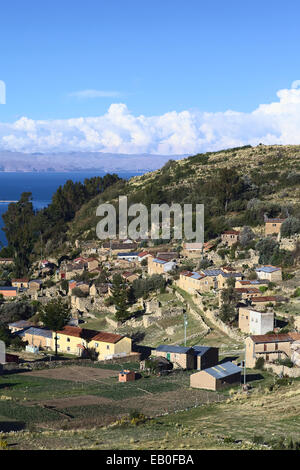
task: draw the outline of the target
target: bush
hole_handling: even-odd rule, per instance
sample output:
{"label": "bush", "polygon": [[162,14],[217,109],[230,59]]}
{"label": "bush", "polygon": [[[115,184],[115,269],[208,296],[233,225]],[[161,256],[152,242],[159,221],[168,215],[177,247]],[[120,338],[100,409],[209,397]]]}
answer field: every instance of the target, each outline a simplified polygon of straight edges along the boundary
{"label": "bush", "polygon": [[262,370],[264,369],[265,360],[262,356],[260,357],[256,360],[255,366],[255,369]]}
{"label": "bush", "polygon": [[284,358],[286,359],[280,359],[278,360],[278,364],[281,365],[288,367],[293,367],[294,364],[293,363],[289,358]]}

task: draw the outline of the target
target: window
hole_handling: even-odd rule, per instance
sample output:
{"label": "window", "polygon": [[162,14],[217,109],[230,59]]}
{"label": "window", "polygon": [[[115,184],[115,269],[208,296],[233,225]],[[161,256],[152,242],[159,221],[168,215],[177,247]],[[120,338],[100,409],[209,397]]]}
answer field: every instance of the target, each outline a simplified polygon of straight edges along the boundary
{"label": "window", "polygon": [[70,338],[67,338],[67,342],[70,342]]}
{"label": "window", "polygon": [[108,346],[107,344],[107,350],[111,349],[110,348],[109,344]]}
{"label": "window", "polygon": [[70,347],[67,347],[67,351],[70,351]]}
{"label": "window", "polygon": [[99,343],[95,343],[95,344],[96,349],[99,345]]}
{"label": "window", "polygon": [[275,343],[275,350],[278,350],[278,343]]}
{"label": "window", "polygon": [[60,347],[59,343],[58,345],[57,343],[57,349],[61,348]]}

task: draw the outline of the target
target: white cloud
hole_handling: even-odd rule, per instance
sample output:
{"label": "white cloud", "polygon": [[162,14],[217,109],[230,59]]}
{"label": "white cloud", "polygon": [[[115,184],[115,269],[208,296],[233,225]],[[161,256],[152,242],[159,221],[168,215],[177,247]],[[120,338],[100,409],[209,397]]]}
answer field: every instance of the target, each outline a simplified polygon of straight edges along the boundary
{"label": "white cloud", "polygon": [[255,145],[261,142],[267,144],[300,144],[300,81],[296,80],[290,89],[282,89],[277,92],[277,99],[272,103],[260,105],[250,113],[244,113],[231,110],[216,113],[192,111],[172,111],[159,116],[133,115],[123,103],[112,103],[106,113],[98,117],[76,118],[61,120],[34,120],[24,117],[11,124],[0,122],[0,148],[26,152],[77,151],[96,151],[133,154],[147,153],[158,154],[190,154],[248,144]]}
{"label": "white cloud", "polygon": [[82,99],[91,98],[99,98],[112,97],[116,97],[120,96],[120,93],[116,91],[107,91],[91,89],[86,89],[88,90],[84,90],[72,92],[68,94],[68,96]]}

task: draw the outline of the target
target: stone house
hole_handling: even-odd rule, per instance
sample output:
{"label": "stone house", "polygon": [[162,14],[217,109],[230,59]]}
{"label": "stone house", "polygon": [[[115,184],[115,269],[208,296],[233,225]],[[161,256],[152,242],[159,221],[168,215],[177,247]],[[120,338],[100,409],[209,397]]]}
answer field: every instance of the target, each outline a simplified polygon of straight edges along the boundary
{"label": "stone house", "polygon": [[24,278],[20,279],[12,279],[11,283],[13,288],[14,287],[15,287],[19,289],[26,288],[26,290],[29,286],[29,279],[27,278]]}
{"label": "stone house", "polygon": [[258,268],[255,270],[257,274],[258,279],[263,280],[268,280],[269,282],[273,282],[282,281],[282,271],[281,267],[277,267],[270,265],[265,265],[267,266],[262,266]]}
{"label": "stone house", "polygon": [[241,368],[232,363],[233,362],[228,361],[210,368],[195,373],[190,376],[190,386],[193,388],[197,388],[216,391],[220,390],[229,385],[241,384]]}
{"label": "stone house", "polygon": [[161,259],[152,257],[148,257],[148,273],[149,275],[158,274],[164,274],[176,268],[176,262],[172,261],[168,261]]}
{"label": "stone house", "polygon": [[195,243],[184,243],[182,253],[181,251],[182,256],[186,257],[187,258],[201,258],[203,253],[203,243],[199,243],[193,242]]}
{"label": "stone house", "polygon": [[250,336],[245,340],[246,350],[246,367],[253,368],[255,367],[256,360],[260,357],[264,358],[265,362],[273,362],[276,360],[290,358],[292,354],[291,344],[295,341],[300,340],[300,333],[294,333],[267,335],[256,335]]}
{"label": "stone house", "polygon": [[268,332],[273,331],[274,327],[274,311],[260,312],[250,307],[239,307],[239,322],[238,324],[239,328],[242,332],[254,335],[263,335]]}
{"label": "stone house", "polygon": [[230,230],[222,233],[221,236],[222,243],[226,244],[229,246],[231,246],[238,242],[240,233],[239,231],[231,230]]}
{"label": "stone house", "polygon": [[53,348],[52,335],[52,331],[48,330],[49,329],[35,327],[31,327],[20,331],[16,333],[24,342],[28,342],[28,345],[34,346],[39,349],[50,350],[54,349]]}
{"label": "stone house", "polygon": [[165,358],[172,363],[174,368],[190,369],[194,369],[194,353],[193,349],[189,347],[185,347],[169,345],[159,345],[156,349],[152,351],[152,355],[157,357],[158,356],[166,357]]}
{"label": "stone house", "polygon": [[280,236],[281,228],[281,227],[283,223],[286,219],[280,218],[270,218],[272,219],[266,218],[265,223],[265,236],[277,235]]}

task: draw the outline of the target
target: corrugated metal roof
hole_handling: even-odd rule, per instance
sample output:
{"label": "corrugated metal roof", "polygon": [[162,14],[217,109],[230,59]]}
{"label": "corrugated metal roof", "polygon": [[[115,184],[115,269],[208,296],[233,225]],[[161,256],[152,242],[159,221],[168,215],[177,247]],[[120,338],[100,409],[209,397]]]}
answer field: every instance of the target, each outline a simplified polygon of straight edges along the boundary
{"label": "corrugated metal roof", "polygon": [[256,272],[263,272],[270,273],[280,270],[280,268],[272,266],[263,266],[259,268],[256,268]]}
{"label": "corrugated metal roof", "polygon": [[21,320],[16,322],[10,323],[9,322],[8,326],[13,327],[17,327],[21,328],[33,326],[31,325],[33,324],[25,320]]}
{"label": "corrugated metal roof", "polygon": [[209,349],[211,349],[210,347],[206,346],[196,346],[198,345],[194,346],[191,348],[195,351],[195,355],[200,356],[201,356],[206,353]]}
{"label": "corrugated metal roof", "polygon": [[16,287],[4,286],[0,286],[0,291],[17,291],[17,288]]}
{"label": "corrugated metal roof", "polygon": [[271,343],[286,342],[290,342],[295,340],[300,339],[300,333],[298,333],[292,332],[294,333],[267,335],[254,335],[250,336],[250,337],[254,343],[258,344],[263,343]]}
{"label": "corrugated metal roof", "polygon": [[139,254],[136,252],[125,252],[123,253],[121,252],[116,255],[119,257],[123,256],[128,257],[137,257]]}
{"label": "corrugated metal roof", "polygon": [[165,264],[168,262],[166,260],[158,259],[159,258],[154,258],[153,261],[154,262],[161,264]]}
{"label": "corrugated metal roof", "polygon": [[220,274],[224,274],[222,270],[218,269],[213,269],[211,270],[202,270],[201,272],[206,276],[218,276]]}
{"label": "corrugated metal roof", "polygon": [[190,276],[191,278],[196,279],[198,280],[202,278],[203,276],[196,272],[193,272],[192,276]]}
{"label": "corrugated metal roof", "polygon": [[204,370],[206,372],[211,375],[217,379],[224,378],[242,371],[242,369],[231,362],[229,361],[224,363],[223,363]]}
{"label": "corrugated metal roof", "polygon": [[23,336],[26,334],[37,336],[40,336],[48,338],[52,338],[52,331],[50,330],[32,327],[22,331],[19,335],[19,336]]}
{"label": "corrugated metal roof", "polygon": [[157,352],[158,351],[166,352],[179,353],[183,354],[186,353],[192,349],[193,348],[187,347],[176,346],[170,345],[161,345],[156,348]]}

